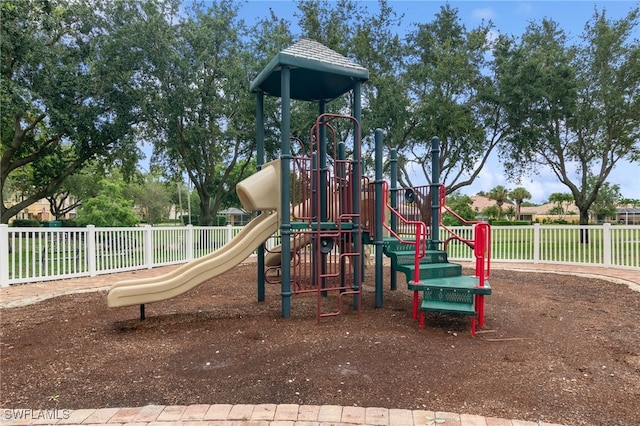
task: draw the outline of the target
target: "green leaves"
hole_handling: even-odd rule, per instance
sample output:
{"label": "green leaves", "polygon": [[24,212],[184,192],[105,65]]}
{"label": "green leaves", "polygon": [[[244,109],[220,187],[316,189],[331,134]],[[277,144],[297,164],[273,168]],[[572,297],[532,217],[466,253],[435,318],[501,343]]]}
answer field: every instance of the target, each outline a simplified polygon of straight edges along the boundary
{"label": "green leaves", "polygon": [[495,121],[490,118],[495,112],[486,106],[491,89],[491,79],[483,75],[488,65],[486,58],[490,47],[488,40],[491,25],[483,25],[469,31],[460,22],[457,9],[447,6],[442,6],[434,21],[417,25],[417,30],[407,36],[406,70],[404,74],[405,93],[410,102],[405,117],[405,123],[410,123],[401,141],[396,141],[400,154],[406,158],[402,179],[405,183],[409,183],[414,165],[420,165],[426,179],[430,181],[431,171],[429,166],[431,136],[437,135],[441,139],[440,181],[446,183],[449,193],[472,182],[502,135],[486,125]]}
{"label": "green leaves", "polygon": [[[638,27],[638,9],[634,9],[623,19],[616,21],[607,20],[604,12],[595,11],[578,44],[570,44],[565,34],[554,21],[545,20],[540,24],[531,24],[519,42],[504,43],[497,51],[497,66],[502,103],[509,129],[508,143],[502,145],[507,169],[516,175],[536,170],[541,166],[548,166],[563,184],[568,187],[580,211],[580,224],[588,224],[588,212],[605,180],[617,162],[621,160],[638,161],[640,156],[638,98],[640,83],[640,46],[637,39],[632,38],[632,30]],[[593,186],[586,184],[591,175],[594,180]]]}
{"label": "green leaves", "polygon": [[[33,180],[23,201],[12,206],[0,205],[0,221],[4,223],[19,211],[37,200],[53,194],[69,176],[79,170],[91,159],[109,163],[135,160],[138,152],[135,148],[135,125],[142,120],[140,107],[143,103],[138,91],[139,81],[137,72],[141,67],[137,35],[137,29],[144,25],[146,16],[139,3],[115,2],[97,0],[90,2],[60,1],[53,3],[30,0],[0,3],[1,13],[2,84],[0,88],[2,105],[1,127],[0,189],[5,200],[5,183],[18,168],[29,166]],[[154,2],[145,3],[161,8],[170,2]]]}

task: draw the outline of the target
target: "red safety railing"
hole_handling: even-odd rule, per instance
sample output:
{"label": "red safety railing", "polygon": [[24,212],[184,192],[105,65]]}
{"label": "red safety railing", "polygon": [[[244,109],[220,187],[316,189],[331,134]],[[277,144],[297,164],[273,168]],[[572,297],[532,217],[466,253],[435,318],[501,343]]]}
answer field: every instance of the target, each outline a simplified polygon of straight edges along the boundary
{"label": "red safety railing", "polygon": [[[491,234],[490,225],[485,222],[479,222],[474,227],[474,254],[476,261],[476,276],[479,280],[478,286],[481,288],[485,287],[485,282],[490,276],[490,264]],[[478,315],[478,320],[480,328],[484,326],[484,294],[476,294],[476,308]]]}
{"label": "red safety railing", "polygon": [[410,221],[405,218],[389,204],[389,188],[388,184],[385,180],[383,183],[383,190],[384,204],[391,214],[398,218],[404,225],[411,227],[415,227],[414,233],[415,237],[414,241],[404,239],[398,234],[384,221],[383,222],[384,228],[401,243],[414,246],[415,257],[414,282],[420,282],[420,261],[424,256],[426,252],[427,232],[427,228],[424,222],[418,221]]}
{"label": "red safety railing", "polygon": [[[449,233],[451,236],[444,240],[443,247],[445,251],[449,242],[454,241],[459,241],[467,245],[474,250],[474,254],[476,261],[476,275],[480,280],[480,286],[484,287],[484,281],[489,278],[490,272],[490,240],[491,236],[490,225],[485,222],[467,220],[461,217],[446,204],[446,187],[441,184],[439,194],[439,223],[441,228]],[[473,238],[470,239],[461,237],[450,228],[442,223],[442,211],[445,210],[465,225],[474,225]]]}
{"label": "red safety railing", "polygon": [[442,215],[443,210],[445,210],[465,225],[474,225],[480,223],[477,221],[470,221],[463,218],[448,206],[446,204],[446,188],[442,183],[439,188],[439,207],[440,205],[438,222],[441,228],[449,233],[450,237],[443,241],[443,248],[445,251],[449,242],[453,240],[459,241],[467,245],[473,250],[475,243],[474,239],[466,239],[460,236],[447,226],[443,224]]}

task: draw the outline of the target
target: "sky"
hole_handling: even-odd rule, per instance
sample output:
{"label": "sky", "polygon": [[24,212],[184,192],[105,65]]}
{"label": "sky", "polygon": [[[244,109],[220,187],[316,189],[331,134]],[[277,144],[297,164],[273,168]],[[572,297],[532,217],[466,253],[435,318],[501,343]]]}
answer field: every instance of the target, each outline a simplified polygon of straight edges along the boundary
{"label": "sky", "polygon": [[[577,40],[596,8],[600,11],[604,8],[610,20],[625,17],[631,9],[640,6],[640,1],[600,1],[448,1],[450,5],[458,9],[461,21],[468,29],[475,28],[484,21],[491,20],[499,32],[516,36],[522,34],[530,22],[538,22],[545,18],[550,18],[559,23],[569,37]],[[474,195],[481,190],[487,192],[499,184],[509,189],[522,186],[528,189],[532,196],[531,202],[540,204],[546,201],[552,192],[569,193],[569,188],[562,184],[550,170],[540,169],[539,174],[530,178],[525,178],[519,183],[507,182],[501,172],[502,169],[495,155],[483,170],[472,186],[464,188],[461,192],[468,195]],[[287,0],[249,0],[240,8],[240,16],[246,20],[247,24],[253,24],[255,20],[268,15],[271,8],[278,17],[295,22],[296,2]],[[435,15],[446,2],[421,0],[390,0],[389,3],[398,14],[404,13],[406,26],[399,32],[411,30],[411,23],[423,23],[432,21]],[[640,199],[640,164],[620,163],[609,176],[607,182],[620,185],[622,197]],[[378,1],[360,1],[373,11]],[[640,28],[634,38],[640,39]]]}

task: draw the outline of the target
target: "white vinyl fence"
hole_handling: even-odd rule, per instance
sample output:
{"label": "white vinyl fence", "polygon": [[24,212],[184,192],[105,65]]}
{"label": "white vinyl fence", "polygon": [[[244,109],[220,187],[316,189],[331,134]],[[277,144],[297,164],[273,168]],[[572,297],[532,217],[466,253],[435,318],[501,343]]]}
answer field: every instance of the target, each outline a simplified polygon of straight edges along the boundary
{"label": "white vinyl fence", "polygon": [[[491,260],[502,262],[524,262],[587,265],[634,269],[640,269],[640,225],[613,225],[606,223],[602,225],[544,225],[536,224],[529,226],[491,226]],[[448,248],[448,258],[452,260],[471,260],[471,250],[463,244],[452,242]],[[464,238],[471,238],[472,227],[452,227],[453,231]],[[447,238],[441,234],[442,239]]]}
{"label": "white vinyl fence", "polygon": [[[243,228],[230,226],[218,227],[200,227],[194,226],[168,227],[100,228],[90,226],[83,228],[15,228],[0,224],[0,286],[97,275],[185,263],[213,252],[231,240]],[[640,271],[640,226],[613,225],[607,224],[594,226],[537,225],[492,227],[491,261],[578,264],[637,269]],[[448,245],[449,258],[454,261],[472,260],[472,252],[467,246],[453,242]],[[454,227],[453,231],[466,238],[471,237],[472,227]],[[267,242],[267,249],[279,244],[279,237],[273,236]]]}
{"label": "white vinyl fence", "polygon": [[[168,265],[185,263],[213,252],[231,240],[243,228],[236,226],[212,227],[185,226],[175,227],[150,227],[97,228],[91,225],[85,228],[15,228],[0,224],[0,287],[17,284],[88,276],[151,268]],[[268,249],[279,243],[278,238],[274,236],[267,243]]]}

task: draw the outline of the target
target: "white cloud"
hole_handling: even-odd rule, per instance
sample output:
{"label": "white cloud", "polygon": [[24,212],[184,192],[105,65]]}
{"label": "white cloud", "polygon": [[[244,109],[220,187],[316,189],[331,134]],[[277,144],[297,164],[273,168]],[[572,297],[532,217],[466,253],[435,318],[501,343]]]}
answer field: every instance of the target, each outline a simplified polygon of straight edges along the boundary
{"label": "white cloud", "polygon": [[558,181],[555,177],[551,178],[546,177],[543,179],[537,177],[534,179],[530,179],[518,185],[514,185],[512,189],[521,186],[528,190],[532,197],[529,201],[538,204],[543,204],[548,201],[550,194],[558,192],[559,193],[568,193],[569,189],[563,184]]}
{"label": "white cloud", "polygon": [[477,19],[481,20],[485,20],[485,21],[493,19],[495,17],[495,13],[493,9],[488,7],[486,8],[474,9],[472,13],[472,16]]}
{"label": "white cloud", "polygon": [[515,10],[516,14],[521,15],[528,15],[532,12],[533,8],[532,4],[527,2],[520,2]]}
{"label": "white cloud", "polygon": [[626,198],[640,199],[640,164],[623,161],[620,161],[610,174],[606,181],[613,185],[616,184],[620,186],[622,196]]}
{"label": "white cloud", "polygon": [[498,31],[492,29],[487,32],[486,38],[486,42],[488,46],[493,47],[500,34]]}

